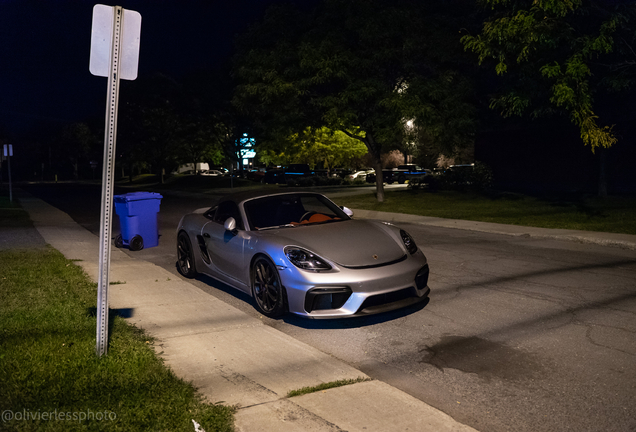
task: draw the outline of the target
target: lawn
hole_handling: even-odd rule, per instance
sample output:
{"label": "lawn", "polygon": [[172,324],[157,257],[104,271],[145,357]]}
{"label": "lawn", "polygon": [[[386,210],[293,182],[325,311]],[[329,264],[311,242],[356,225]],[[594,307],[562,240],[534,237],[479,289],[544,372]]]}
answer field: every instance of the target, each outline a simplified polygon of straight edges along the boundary
{"label": "lawn", "polygon": [[373,195],[359,195],[338,198],[338,203],[354,209],[373,210],[445,218],[479,221],[537,227],[582,230],[631,234],[636,234],[636,198],[628,197],[611,197],[603,198],[588,196],[558,196],[535,197],[520,194],[504,193],[481,194],[450,191],[430,192],[421,190],[386,191],[384,203],[378,203]]}
{"label": "lawn", "polygon": [[0,190],[0,227],[7,229],[15,227],[27,227],[31,225],[27,214],[20,206],[15,199],[12,201],[9,200],[8,191]]}
{"label": "lawn", "polygon": [[[142,331],[130,325],[111,311],[109,354],[98,359],[95,353],[96,337],[96,321],[95,312],[97,285],[91,282],[81,268],[50,247],[33,250],[0,251],[0,397],[3,418],[0,429],[20,431],[64,431],[87,430],[130,431],[194,431],[193,419],[207,431],[233,431],[233,408],[205,403],[192,385],[177,378],[163,363],[155,351],[153,339]],[[25,212],[16,215],[23,225],[29,221]]]}

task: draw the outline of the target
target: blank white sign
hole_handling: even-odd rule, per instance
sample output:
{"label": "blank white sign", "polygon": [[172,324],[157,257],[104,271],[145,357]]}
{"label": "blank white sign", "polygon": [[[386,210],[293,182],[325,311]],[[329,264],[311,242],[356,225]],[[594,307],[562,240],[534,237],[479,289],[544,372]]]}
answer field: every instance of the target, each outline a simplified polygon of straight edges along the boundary
{"label": "blank white sign", "polygon": [[[114,21],[115,7],[98,4],[93,7],[93,17],[91,37],[90,63],[89,68],[92,75],[108,77],[111,69],[112,55],[111,51],[114,28]],[[133,80],[137,79],[139,57],[141,16],[137,11],[122,9],[123,16],[122,21],[122,30],[120,48],[120,79]]]}

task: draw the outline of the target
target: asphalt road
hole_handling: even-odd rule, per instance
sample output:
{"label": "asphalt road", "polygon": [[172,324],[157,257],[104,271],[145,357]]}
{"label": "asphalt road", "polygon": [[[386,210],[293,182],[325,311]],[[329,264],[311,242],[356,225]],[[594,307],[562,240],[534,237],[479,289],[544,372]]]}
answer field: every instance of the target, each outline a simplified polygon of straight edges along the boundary
{"label": "asphalt road", "polygon": [[[428,258],[431,270],[429,303],[404,310],[368,317],[331,321],[313,321],[292,317],[276,320],[261,317],[252,305],[250,298],[214,280],[203,276],[193,281],[196,286],[253,316],[260,317],[265,323],[302,341],[351,364],[371,376],[397,387],[481,431],[607,431],[636,432],[636,251],[571,242],[533,239],[404,224]],[[24,186],[26,190],[68,213],[80,224],[98,235],[101,188],[59,184]],[[176,275],[175,256],[176,226],[180,217],[193,209],[209,206],[209,200],[196,197],[163,196],[160,217],[160,246],[128,254],[167,268]],[[339,205],[346,205],[346,198],[335,198]],[[117,220],[113,232],[118,233]]]}

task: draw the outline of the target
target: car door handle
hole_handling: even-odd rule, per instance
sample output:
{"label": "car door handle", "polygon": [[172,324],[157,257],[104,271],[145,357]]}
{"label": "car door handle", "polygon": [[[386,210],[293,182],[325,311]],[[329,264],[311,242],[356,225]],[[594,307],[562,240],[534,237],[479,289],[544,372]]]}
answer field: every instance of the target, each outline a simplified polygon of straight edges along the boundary
{"label": "car door handle", "polygon": [[203,236],[205,238],[210,238],[210,235],[208,233],[204,233]]}

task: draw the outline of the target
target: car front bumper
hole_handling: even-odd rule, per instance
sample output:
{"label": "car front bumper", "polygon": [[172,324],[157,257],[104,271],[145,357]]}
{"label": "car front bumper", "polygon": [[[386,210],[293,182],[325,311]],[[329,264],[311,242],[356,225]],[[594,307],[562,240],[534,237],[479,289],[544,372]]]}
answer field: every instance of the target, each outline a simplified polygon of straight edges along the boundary
{"label": "car front bumper", "polygon": [[428,277],[428,266],[424,254],[418,250],[415,254],[407,256],[403,261],[387,265],[370,268],[358,269],[335,267],[332,271],[322,272],[310,272],[293,267],[279,268],[281,281],[287,293],[289,312],[308,318],[322,319],[329,318],[341,318],[373,314],[401,308],[425,300],[430,290],[427,285]]}

